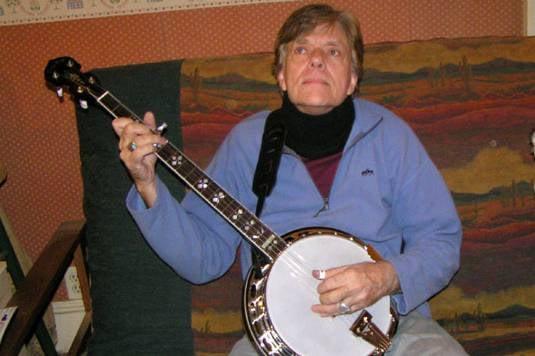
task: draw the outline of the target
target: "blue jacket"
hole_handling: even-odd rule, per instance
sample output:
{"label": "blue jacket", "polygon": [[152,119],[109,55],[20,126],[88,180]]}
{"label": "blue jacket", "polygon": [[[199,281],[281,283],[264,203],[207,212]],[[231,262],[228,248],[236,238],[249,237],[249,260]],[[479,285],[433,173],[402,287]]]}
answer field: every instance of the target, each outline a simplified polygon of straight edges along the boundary
{"label": "blue jacket", "polygon": [[[330,227],[344,231],[373,246],[384,258],[392,263],[398,274],[402,293],[392,296],[398,312],[403,315],[417,308],[424,315],[430,315],[426,301],[446,286],[459,267],[461,239],[462,235],[460,222],[448,188],[420,142],[407,124],[385,108],[362,99],[354,99],[356,119],[337,170],[327,203],[318,191],[304,164],[296,154],[286,148],[282,156],[276,184],[271,194],[266,200],[261,218],[272,230],[281,235],[299,228],[315,226]],[[158,198],[153,208],[147,209],[133,187],[127,198],[127,205],[147,241],[162,259],[184,278],[196,284],[205,283],[223,275],[234,261],[237,248],[244,239],[229,224],[193,193],[188,193],[181,204],[177,203],[160,180],[158,186]],[[234,127],[219,148],[206,171],[216,182],[251,211],[255,210],[257,200],[251,189],[267,112],[260,112],[244,120]],[[250,245],[244,242],[241,249],[241,273],[245,276],[251,264]]]}

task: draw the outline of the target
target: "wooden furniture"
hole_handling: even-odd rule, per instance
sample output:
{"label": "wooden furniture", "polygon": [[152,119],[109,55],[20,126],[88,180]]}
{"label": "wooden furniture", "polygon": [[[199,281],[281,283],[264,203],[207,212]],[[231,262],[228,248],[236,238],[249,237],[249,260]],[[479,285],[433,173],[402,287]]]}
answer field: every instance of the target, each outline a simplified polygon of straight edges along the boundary
{"label": "wooden furniture", "polygon": [[[23,345],[29,341],[32,335],[36,334],[43,350],[46,355],[56,355],[55,347],[42,321],[44,315],[62,281],[67,269],[73,262],[76,267],[82,292],[85,314],[77,334],[69,351],[70,356],[79,354],[85,343],[90,333],[91,319],[91,306],[89,292],[89,285],[82,246],[84,221],[72,221],[61,223],[40,256],[25,276],[10,241],[8,224],[6,216],[0,210],[0,226],[2,234],[2,249],[5,253],[9,271],[14,283],[16,290],[6,306],[14,306],[18,308],[6,330],[0,345],[0,355],[18,355]],[[0,162],[0,185],[6,179],[7,173]]]}
{"label": "wooden furniture", "polygon": [[85,309],[85,315],[71,348],[68,353],[74,355],[79,354],[90,332],[91,318],[91,312],[88,282],[81,244],[83,225],[83,221],[70,221],[61,224],[27,275],[24,281],[16,291],[6,306],[18,306],[17,311],[7,329],[0,347],[0,355],[17,355],[24,344],[31,337],[60,284],[67,269],[73,260],[79,275]]}

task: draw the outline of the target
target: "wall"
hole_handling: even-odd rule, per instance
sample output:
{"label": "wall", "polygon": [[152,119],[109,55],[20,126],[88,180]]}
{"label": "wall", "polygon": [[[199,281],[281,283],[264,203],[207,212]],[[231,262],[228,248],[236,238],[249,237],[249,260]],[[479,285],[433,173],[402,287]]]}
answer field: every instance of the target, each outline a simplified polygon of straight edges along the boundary
{"label": "wall", "polygon": [[[58,224],[64,220],[82,218],[82,188],[77,136],[73,105],[67,101],[60,106],[52,91],[46,89],[42,72],[48,60],[63,55],[73,56],[87,69],[181,58],[187,58],[271,51],[273,40],[281,23],[291,10],[311,1],[287,2],[127,16],[38,24],[0,27],[1,68],[0,75],[0,158],[8,168],[8,180],[0,190],[0,200],[12,222],[15,233],[32,258],[36,258]],[[403,41],[444,37],[515,36],[524,34],[524,2],[520,0],[504,2],[500,0],[470,1],[364,0],[356,2],[351,0],[337,0],[329,2],[338,7],[349,9],[360,18],[366,42]]]}
{"label": "wall", "polygon": [[526,34],[530,36],[535,35],[535,0],[527,0],[526,3]]}

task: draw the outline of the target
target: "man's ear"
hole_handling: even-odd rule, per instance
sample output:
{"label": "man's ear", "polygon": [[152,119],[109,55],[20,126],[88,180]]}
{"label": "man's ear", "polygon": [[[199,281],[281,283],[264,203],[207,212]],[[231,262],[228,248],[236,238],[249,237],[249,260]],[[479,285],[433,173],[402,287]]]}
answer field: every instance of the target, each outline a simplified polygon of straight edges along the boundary
{"label": "man's ear", "polygon": [[284,72],[282,68],[281,68],[278,73],[277,75],[277,79],[279,87],[281,90],[282,91],[287,91],[286,80],[285,82]]}
{"label": "man's ear", "polygon": [[358,84],[358,76],[352,69],[351,73],[350,86],[349,84],[347,95],[352,95],[355,91],[356,87]]}

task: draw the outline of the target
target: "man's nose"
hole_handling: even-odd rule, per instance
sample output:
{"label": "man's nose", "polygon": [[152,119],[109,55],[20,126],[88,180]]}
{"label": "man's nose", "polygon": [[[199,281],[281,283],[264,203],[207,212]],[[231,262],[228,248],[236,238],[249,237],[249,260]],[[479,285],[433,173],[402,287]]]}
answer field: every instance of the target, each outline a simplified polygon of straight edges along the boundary
{"label": "man's nose", "polygon": [[319,48],[314,48],[310,53],[310,64],[312,67],[319,68],[323,68],[324,66],[324,52]]}

